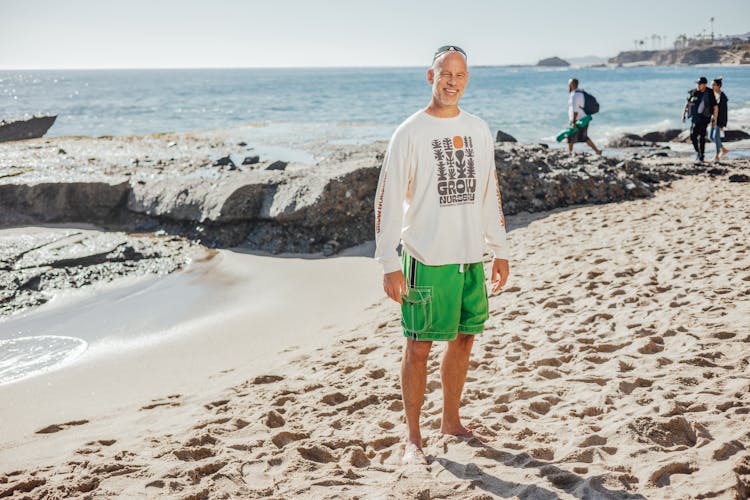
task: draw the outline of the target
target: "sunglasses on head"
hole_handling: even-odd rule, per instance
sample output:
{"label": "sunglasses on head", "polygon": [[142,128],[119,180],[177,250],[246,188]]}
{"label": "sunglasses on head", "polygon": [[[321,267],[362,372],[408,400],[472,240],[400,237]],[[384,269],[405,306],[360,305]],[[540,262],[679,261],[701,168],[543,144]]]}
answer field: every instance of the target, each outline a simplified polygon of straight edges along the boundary
{"label": "sunglasses on head", "polygon": [[437,49],[435,53],[433,58],[433,62],[442,55],[448,52],[454,51],[458,52],[464,56],[464,58],[469,59],[465,51],[459,47],[452,45],[446,45],[448,46],[443,46]]}

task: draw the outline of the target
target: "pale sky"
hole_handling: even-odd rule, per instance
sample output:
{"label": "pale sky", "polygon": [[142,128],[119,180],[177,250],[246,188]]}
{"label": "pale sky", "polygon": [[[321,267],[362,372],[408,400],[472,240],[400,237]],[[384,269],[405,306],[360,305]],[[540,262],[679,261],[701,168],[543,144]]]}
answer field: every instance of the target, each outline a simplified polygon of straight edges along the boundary
{"label": "pale sky", "polygon": [[377,0],[0,0],[0,69],[83,68],[267,67],[428,66],[434,49],[449,42],[468,50],[470,65],[535,64],[539,59],[549,57],[615,56],[619,51],[633,49],[635,39],[646,38],[645,48],[651,48],[651,34],[665,36],[670,46],[676,35],[710,32],[710,15],[715,15],[714,30],[716,34],[740,34],[750,31],[750,1],[646,0],[612,1],[494,0]]}

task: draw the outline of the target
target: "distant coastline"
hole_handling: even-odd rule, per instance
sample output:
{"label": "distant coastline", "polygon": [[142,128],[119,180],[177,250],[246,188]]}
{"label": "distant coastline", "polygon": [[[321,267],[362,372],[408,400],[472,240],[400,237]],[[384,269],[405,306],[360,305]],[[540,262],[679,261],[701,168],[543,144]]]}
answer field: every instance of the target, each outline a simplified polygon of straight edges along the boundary
{"label": "distant coastline", "polygon": [[712,46],[694,47],[666,50],[636,50],[620,52],[617,56],[609,59],[608,64],[616,66],[641,65],[667,66],[684,65],[692,66],[694,65],[709,64],[746,65],[750,64],[750,42],[728,46]]}

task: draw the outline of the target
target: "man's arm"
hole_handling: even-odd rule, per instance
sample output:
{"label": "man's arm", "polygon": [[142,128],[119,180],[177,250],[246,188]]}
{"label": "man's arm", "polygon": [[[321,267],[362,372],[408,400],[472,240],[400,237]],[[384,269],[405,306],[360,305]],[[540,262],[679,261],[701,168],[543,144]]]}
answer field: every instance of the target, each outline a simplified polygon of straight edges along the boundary
{"label": "man's arm", "polygon": [[389,144],[384,159],[376,192],[374,209],[375,213],[375,238],[376,242],[375,259],[383,266],[384,274],[384,280],[383,284],[385,293],[395,301],[401,303],[401,293],[405,291],[405,281],[397,248],[401,237],[403,213],[403,205],[408,185],[408,152],[403,135],[397,130]]}
{"label": "man's arm", "polygon": [[505,229],[505,221],[502,211],[502,201],[494,158],[494,145],[488,128],[486,139],[487,143],[484,147],[485,160],[489,165],[484,194],[482,198],[483,208],[483,225],[485,240],[489,248],[493,251],[494,257],[491,275],[492,293],[496,292],[505,285],[509,275],[509,251]]}

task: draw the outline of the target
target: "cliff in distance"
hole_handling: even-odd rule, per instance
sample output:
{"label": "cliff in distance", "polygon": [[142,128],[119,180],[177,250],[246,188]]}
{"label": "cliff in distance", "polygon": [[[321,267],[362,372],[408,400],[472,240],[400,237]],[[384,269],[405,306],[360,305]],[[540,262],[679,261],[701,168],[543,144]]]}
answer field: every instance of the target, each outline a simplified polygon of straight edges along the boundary
{"label": "cliff in distance", "polygon": [[667,50],[637,50],[621,52],[616,56],[608,60],[608,64],[620,66],[645,66],[652,65],[657,66],[680,65],[715,64],[750,64],[750,43],[743,43],[727,46],[709,46]]}

